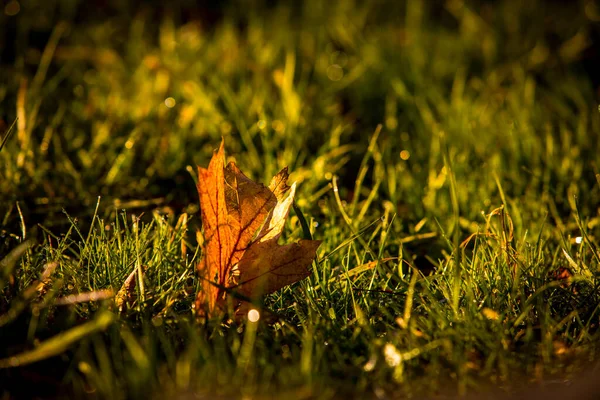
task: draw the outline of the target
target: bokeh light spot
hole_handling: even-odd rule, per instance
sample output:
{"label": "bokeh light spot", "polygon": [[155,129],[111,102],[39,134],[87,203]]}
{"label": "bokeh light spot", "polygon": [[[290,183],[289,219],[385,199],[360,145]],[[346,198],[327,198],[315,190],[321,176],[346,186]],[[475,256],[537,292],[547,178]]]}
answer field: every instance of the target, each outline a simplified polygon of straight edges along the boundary
{"label": "bokeh light spot", "polygon": [[384,355],[386,362],[389,366],[394,367],[398,366],[402,361],[402,356],[395,346],[389,343],[387,343],[384,348]]}
{"label": "bokeh light spot", "polygon": [[343,67],[347,64],[348,58],[348,57],[345,52],[341,51],[334,51],[330,56],[330,63],[333,64],[337,64]]}
{"label": "bokeh light spot", "polygon": [[87,374],[93,371],[91,367],[90,364],[87,363],[83,361],[82,361],[78,363],[78,368],[82,373]]}
{"label": "bokeh light spot", "polygon": [[176,104],[176,100],[172,97],[169,97],[165,99],[164,104],[169,108],[173,108]]}
{"label": "bokeh light spot", "polygon": [[330,65],[327,70],[327,75],[330,80],[334,81],[338,81],[342,78],[344,74],[343,70],[341,66],[337,64],[333,64],[335,65]]}
{"label": "bokeh light spot", "polygon": [[279,133],[282,133],[285,129],[285,125],[282,121],[278,120],[274,120],[271,125],[273,130],[274,130]]}
{"label": "bokeh light spot", "polygon": [[248,312],[248,320],[253,323],[257,322],[260,318],[260,314],[258,310],[254,309],[253,309]]}
{"label": "bokeh light spot", "polygon": [[588,19],[592,21],[596,22],[600,21],[600,7],[593,1],[588,1],[585,6],[585,13]]}
{"label": "bokeh light spot", "polygon": [[20,9],[20,5],[18,1],[10,1],[5,5],[4,10],[5,15],[10,16],[14,16],[19,13]]}
{"label": "bokeh light spot", "polygon": [[372,371],[375,367],[376,363],[376,359],[375,358],[371,358],[363,367],[364,371],[368,372]]}
{"label": "bokeh light spot", "polygon": [[401,159],[406,161],[407,160],[410,158],[410,152],[407,150],[402,150],[400,153],[400,157]]}
{"label": "bokeh light spot", "polygon": [[388,117],[386,120],[386,126],[389,130],[393,130],[397,128],[398,124],[398,120],[394,117]]}

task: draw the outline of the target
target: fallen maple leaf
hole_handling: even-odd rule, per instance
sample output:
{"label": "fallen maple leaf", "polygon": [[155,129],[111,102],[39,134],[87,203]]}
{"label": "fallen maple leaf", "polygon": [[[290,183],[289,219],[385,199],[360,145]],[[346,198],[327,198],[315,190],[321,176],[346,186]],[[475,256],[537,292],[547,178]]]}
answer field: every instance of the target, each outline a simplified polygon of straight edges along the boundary
{"label": "fallen maple leaf", "polygon": [[310,273],[309,267],[315,257],[320,241],[304,240],[283,246],[278,244],[295,192],[295,185],[287,186],[288,172],[286,167],[273,178],[268,188],[247,178],[232,161],[225,167],[224,141],[213,156],[207,169],[198,167],[199,177],[198,188],[204,233],[203,256],[197,268],[202,280],[196,301],[196,308],[199,315],[212,315],[223,309],[228,294],[233,292],[250,299],[256,299],[307,277]]}

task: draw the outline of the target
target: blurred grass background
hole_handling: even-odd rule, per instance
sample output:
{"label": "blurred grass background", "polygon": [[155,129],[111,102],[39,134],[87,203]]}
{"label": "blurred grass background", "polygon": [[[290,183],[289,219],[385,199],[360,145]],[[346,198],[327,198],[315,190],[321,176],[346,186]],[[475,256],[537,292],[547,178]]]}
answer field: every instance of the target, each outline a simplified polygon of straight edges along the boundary
{"label": "blurred grass background", "polygon": [[[507,386],[515,376],[565,375],[570,358],[594,360],[598,321],[599,138],[600,54],[598,49],[600,8],[596,2],[512,1],[308,1],[296,3],[261,1],[228,2],[199,6],[193,2],[76,1],[17,2],[5,0],[0,19],[0,132],[4,138],[15,120],[13,131],[0,152],[0,259],[4,263],[1,336],[9,344],[0,359],[33,348],[45,338],[107,317],[92,315],[107,302],[78,303],[68,307],[53,304],[62,297],[88,291],[119,290],[132,269],[146,270],[135,304],[103,335],[90,336],[61,357],[50,358],[33,368],[5,369],[1,379],[47,378],[50,369],[77,394],[89,389],[101,397],[141,396],[154,390],[220,390],[224,393],[266,393],[273,387],[309,396],[345,392],[392,393],[400,383],[405,391],[433,390],[427,382],[433,379],[461,393],[477,388],[480,379]],[[314,275],[295,292],[287,289],[266,299],[268,305],[287,319],[281,326],[197,327],[188,321],[196,283],[198,207],[193,175],[196,164],[205,165],[223,136],[228,153],[251,178],[264,182],[286,165],[300,184],[296,201],[316,238],[324,240]],[[290,219],[288,239],[302,237],[298,215]],[[42,270],[54,279],[40,290]],[[344,389],[339,381],[352,379],[355,385]]]}

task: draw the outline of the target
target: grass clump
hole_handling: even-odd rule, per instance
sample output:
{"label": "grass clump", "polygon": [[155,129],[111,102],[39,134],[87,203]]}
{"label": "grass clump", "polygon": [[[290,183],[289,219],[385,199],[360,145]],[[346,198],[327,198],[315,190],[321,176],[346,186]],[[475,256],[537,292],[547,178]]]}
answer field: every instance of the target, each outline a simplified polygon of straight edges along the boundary
{"label": "grass clump", "polygon": [[[92,396],[117,398],[196,394],[266,397],[275,393],[304,398],[331,398],[346,394],[375,397],[426,396],[473,393],[494,388],[510,392],[526,386],[567,380],[597,360],[600,250],[598,242],[600,191],[597,160],[600,124],[594,80],[589,74],[598,11],[593,6],[523,5],[508,0],[495,4],[450,1],[438,9],[414,0],[378,7],[344,0],[325,4],[311,1],[295,6],[262,4],[245,11],[227,4],[199,12],[183,1],[162,11],[125,2],[94,14],[78,1],[66,6],[46,2],[46,21],[24,5],[18,16],[1,16],[5,44],[15,39],[13,52],[2,50],[11,63],[0,69],[0,122],[4,125],[0,168],[0,341],[0,375],[5,395]],[[260,321],[195,320],[193,305],[198,285],[195,267],[200,259],[198,204],[193,165],[205,165],[223,136],[240,169],[262,182],[287,165],[300,188],[284,234],[288,241],[310,236],[323,241],[310,278],[265,298]]]}

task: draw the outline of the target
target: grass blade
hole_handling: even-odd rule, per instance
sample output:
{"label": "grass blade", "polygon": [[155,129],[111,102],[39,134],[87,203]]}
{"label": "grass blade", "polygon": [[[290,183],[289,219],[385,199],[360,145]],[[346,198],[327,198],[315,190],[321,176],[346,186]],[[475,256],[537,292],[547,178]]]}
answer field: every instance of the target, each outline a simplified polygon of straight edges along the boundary
{"label": "grass blade", "polygon": [[0,368],[6,368],[17,367],[29,364],[61,354],[65,351],[72,345],[83,338],[94,333],[102,331],[106,329],[116,320],[116,316],[112,313],[108,311],[103,311],[93,320],[59,334],[43,342],[33,350],[14,356],[0,360]]}

